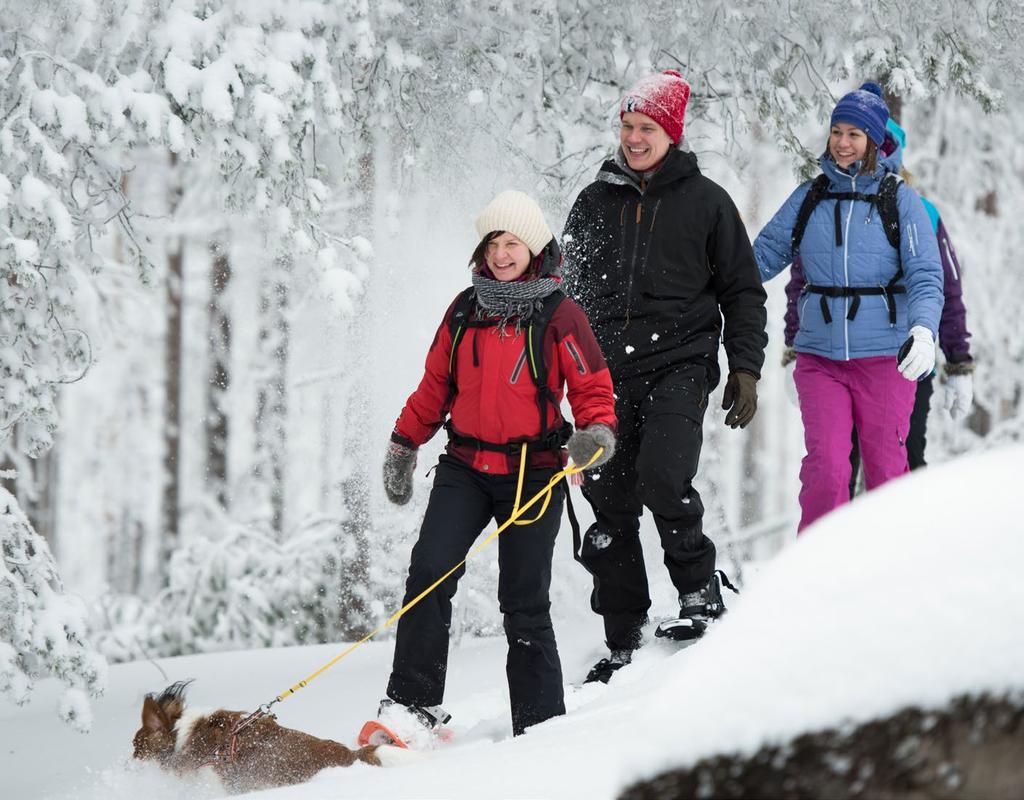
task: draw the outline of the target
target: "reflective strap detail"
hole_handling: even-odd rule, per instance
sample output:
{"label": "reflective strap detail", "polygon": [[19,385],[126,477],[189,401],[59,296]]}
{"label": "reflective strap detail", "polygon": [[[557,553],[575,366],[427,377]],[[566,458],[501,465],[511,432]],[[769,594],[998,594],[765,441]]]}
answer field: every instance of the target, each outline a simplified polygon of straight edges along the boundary
{"label": "reflective strap detail", "polygon": [[575,362],[577,369],[580,375],[584,375],[588,373],[581,356],[578,351],[570,340],[566,339],[564,342],[566,348]]}
{"label": "reflective strap detail", "polygon": [[538,372],[535,361],[532,335],[533,333],[533,326],[532,324],[528,327],[527,334],[527,348],[529,355],[531,370],[534,379],[538,379]]}
{"label": "reflective strap detail", "polygon": [[510,379],[510,383],[516,384],[523,367],[526,362],[527,356],[527,351],[525,347],[517,361]]}
{"label": "reflective strap detail", "polygon": [[454,361],[457,350],[457,346],[462,333],[464,329],[464,323],[460,323],[453,337],[449,361],[449,374],[451,375],[453,371]]}

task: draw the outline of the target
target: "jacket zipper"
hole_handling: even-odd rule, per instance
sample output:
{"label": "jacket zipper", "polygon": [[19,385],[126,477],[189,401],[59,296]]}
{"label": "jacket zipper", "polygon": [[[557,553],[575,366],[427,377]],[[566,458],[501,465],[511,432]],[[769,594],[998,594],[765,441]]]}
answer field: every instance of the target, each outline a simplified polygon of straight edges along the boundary
{"label": "jacket zipper", "polygon": [[515,384],[517,381],[522,369],[526,362],[527,356],[527,351],[525,347],[524,348],[516,363],[510,379],[510,384]]}
{"label": "jacket zipper", "polygon": [[[848,260],[849,229],[855,201],[850,199],[850,208],[847,216],[844,234],[844,276],[845,286],[849,287]],[[844,344],[845,360],[849,360],[849,339],[848,328],[849,298],[844,298]],[[856,176],[851,176],[851,192],[856,193]]]}
{"label": "jacket zipper", "polygon": [[579,353],[570,340],[566,340],[565,345],[576,364],[577,369],[580,375],[586,375],[586,368]]}
{"label": "jacket zipper", "polygon": [[626,304],[626,324],[623,328],[628,327],[631,315],[632,295],[633,286],[639,242],[640,223],[642,214],[642,192],[640,197],[637,202],[635,219],[636,221],[634,235],[634,239],[628,274]]}
{"label": "jacket zipper", "polygon": [[[657,199],[651,215],[651,221],[648,227],[648,242],[650,243],[653,239],[653,230],[656,217],[662,199]],[[651,248],[649,246],[645,248],[644,257],[640,266],[639,275],[645,277]],[[639,232],[639,224],[638,226],[638,234]]]}

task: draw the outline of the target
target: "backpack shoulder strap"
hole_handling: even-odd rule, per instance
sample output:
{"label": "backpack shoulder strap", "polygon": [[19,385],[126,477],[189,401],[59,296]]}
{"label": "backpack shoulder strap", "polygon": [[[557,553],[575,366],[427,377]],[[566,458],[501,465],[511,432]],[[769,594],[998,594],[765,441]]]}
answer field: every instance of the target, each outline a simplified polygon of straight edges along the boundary
{"label": "backpack shoulder strap", "polygon": [[473,310],[475,289],[471,286],[461,292],[456,298],[453,309],[448,321],[449,332],[452,340],[449,361],[448,379],[449,393],[448,404],[450,404],[457,390],[455,371],[457,362],[456,355],[458,347],[468,323]]}
{"label": "backpack shoulder strap", "polygon": [[562,289],[558,289],[544,299],[542,308],[533,314],[527,327],[527,345],[531,377],[539,388],[547,389],[547,364],[544,358],[543,343],[547,327],[557,308],[566,297]]}
{"label": "backpack shoulder strap", "polygon": [[898,174],[888,173],[881,181],[876,201],[876,207],[888,241],[895,250],[897,258],[897,270],[886,286],[886,300],[889,311],[890,323],[894,328],[898,320],[894,292],[906,290],[899,283],[904,274],[902,263],[901,238],[901,227],[897,202],[898,189],[904,180]]}
{"label": "backpack shoulder strap", "polygon": [[549,435],[548,417],[548,405],[552,405],[558,413],[558,404],[557,399],[548,386],[548,366],[544,356],[544,340],[547,327],[553,315],[566,296],[563,290],[557,289],[545,298],[541,309],[535,312],[532,316],[526,330],[529,369],[538,393],[538,405],[541,423],[540,437],[543,441]]}
{"label": "backpack shoulder strap", "polygon": [[829,188],[829,180],[827,175],[821,173],[812,181],[809,189],[802,202],[793,227],[791,237],[791,245],[794,255],[798,250],[801,242],[809,219],[814,209],[820,202]]}
{"label": "backpack shoulder strap", "polygon": [[473,310],[473,300],[475,291],[474,287],[470,286],[463,290],[456,298],[453,307],[452,313],[449,319],[449,330],[452,335],[453,341],[457,332],[460,327],[464,328]]}
{"label": "backpack shoulder strap", "polygon": [[900,254],[901,230],[897,201],[898,190],[903,181],[901,177],[894,173],[888,173],[881,181],[877,197],[876,206],[884,228],[887,240]]}

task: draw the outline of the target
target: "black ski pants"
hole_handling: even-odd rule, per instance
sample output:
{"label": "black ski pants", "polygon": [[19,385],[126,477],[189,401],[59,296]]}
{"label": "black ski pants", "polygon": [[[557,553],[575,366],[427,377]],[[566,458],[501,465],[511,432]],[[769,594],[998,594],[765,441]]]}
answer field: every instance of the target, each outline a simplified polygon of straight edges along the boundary
{"label": "black ski pants", "polygon": [[[934,374],[918,382],[906,444],[909,467],[912,471],[927,465],[925,459],[927,420],[934,388]],[[856,429],[854,428],[850,458],[852,468],[849,491],[851,500],[856,495],[861,461]]]}
{"label": "black ski pants", "polygon": [[[499,571],[498,596],[508,647],[506,668],[514,735],[519,735],[529,726],[565,713],[561,667],[551,620],[549,594],[554,543],[558,531],[564,495],[559,484],[543,517],[527,526],[510,525],[497,539]],[[403,604],[407,603],[467,556],[475,540],[493,519],[502,524],[512,515],[518,475],[487,475],[453,457],[442,454],[418,540],[413,549]],[[405,705],[434,706],[443,702],[448,656],[453,596],[466,567],[462,567],[399,619],[392,672],[386,696]],[[529,470],[524,480],[521,502],[525,503],[547,484],[555,470]],[[534,519],[541,509],[541,500],[524,513],[522,519]]]}
{"label": "black ski pants", "polygon": [[607,644],[610,649],[636,649],[651,602],[639,533],[640,519],[645,506],[651,511],[657,527],[669,576],[680,595],[701,589],[708,583],[715,566],[716,548],[702,530],[703,504],[692,482],[696,474],[702,442],[702,425],[710,387],[707,367],[693,364],[630,381],[616,382],[618,437],[615,455],[604,467],[586,472],[583,493],[593,508],[596,520],[583,537],[579,559],[593,576],[592,609],[603,617]]}

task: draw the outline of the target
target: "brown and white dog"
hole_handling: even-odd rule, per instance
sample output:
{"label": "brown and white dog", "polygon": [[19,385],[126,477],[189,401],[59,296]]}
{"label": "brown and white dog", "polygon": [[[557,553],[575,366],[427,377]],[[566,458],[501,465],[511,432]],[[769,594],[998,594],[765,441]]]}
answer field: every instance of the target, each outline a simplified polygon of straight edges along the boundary
{"label": "brown and white dog", "polygon": [[358,761],[377,766],[390,759],[388,752],[398,748],[369,746],[354,750],[334,741],[320,738],[279,725],[273,715],[266,715],[256,720],[234,735],[236,725],[248,714],[237,711],[218,710],[201,713],[185,709],[184,690],[189,682],[179,682],[167,687],[162,693],[146,695],[142,710],[142,725],[134,737],[134,758],[144,760],[154,760],[162,767],[182,776],[210,765],[229,792],[239,793],[304,782],[321,770],[330,767],[348,766]]}

